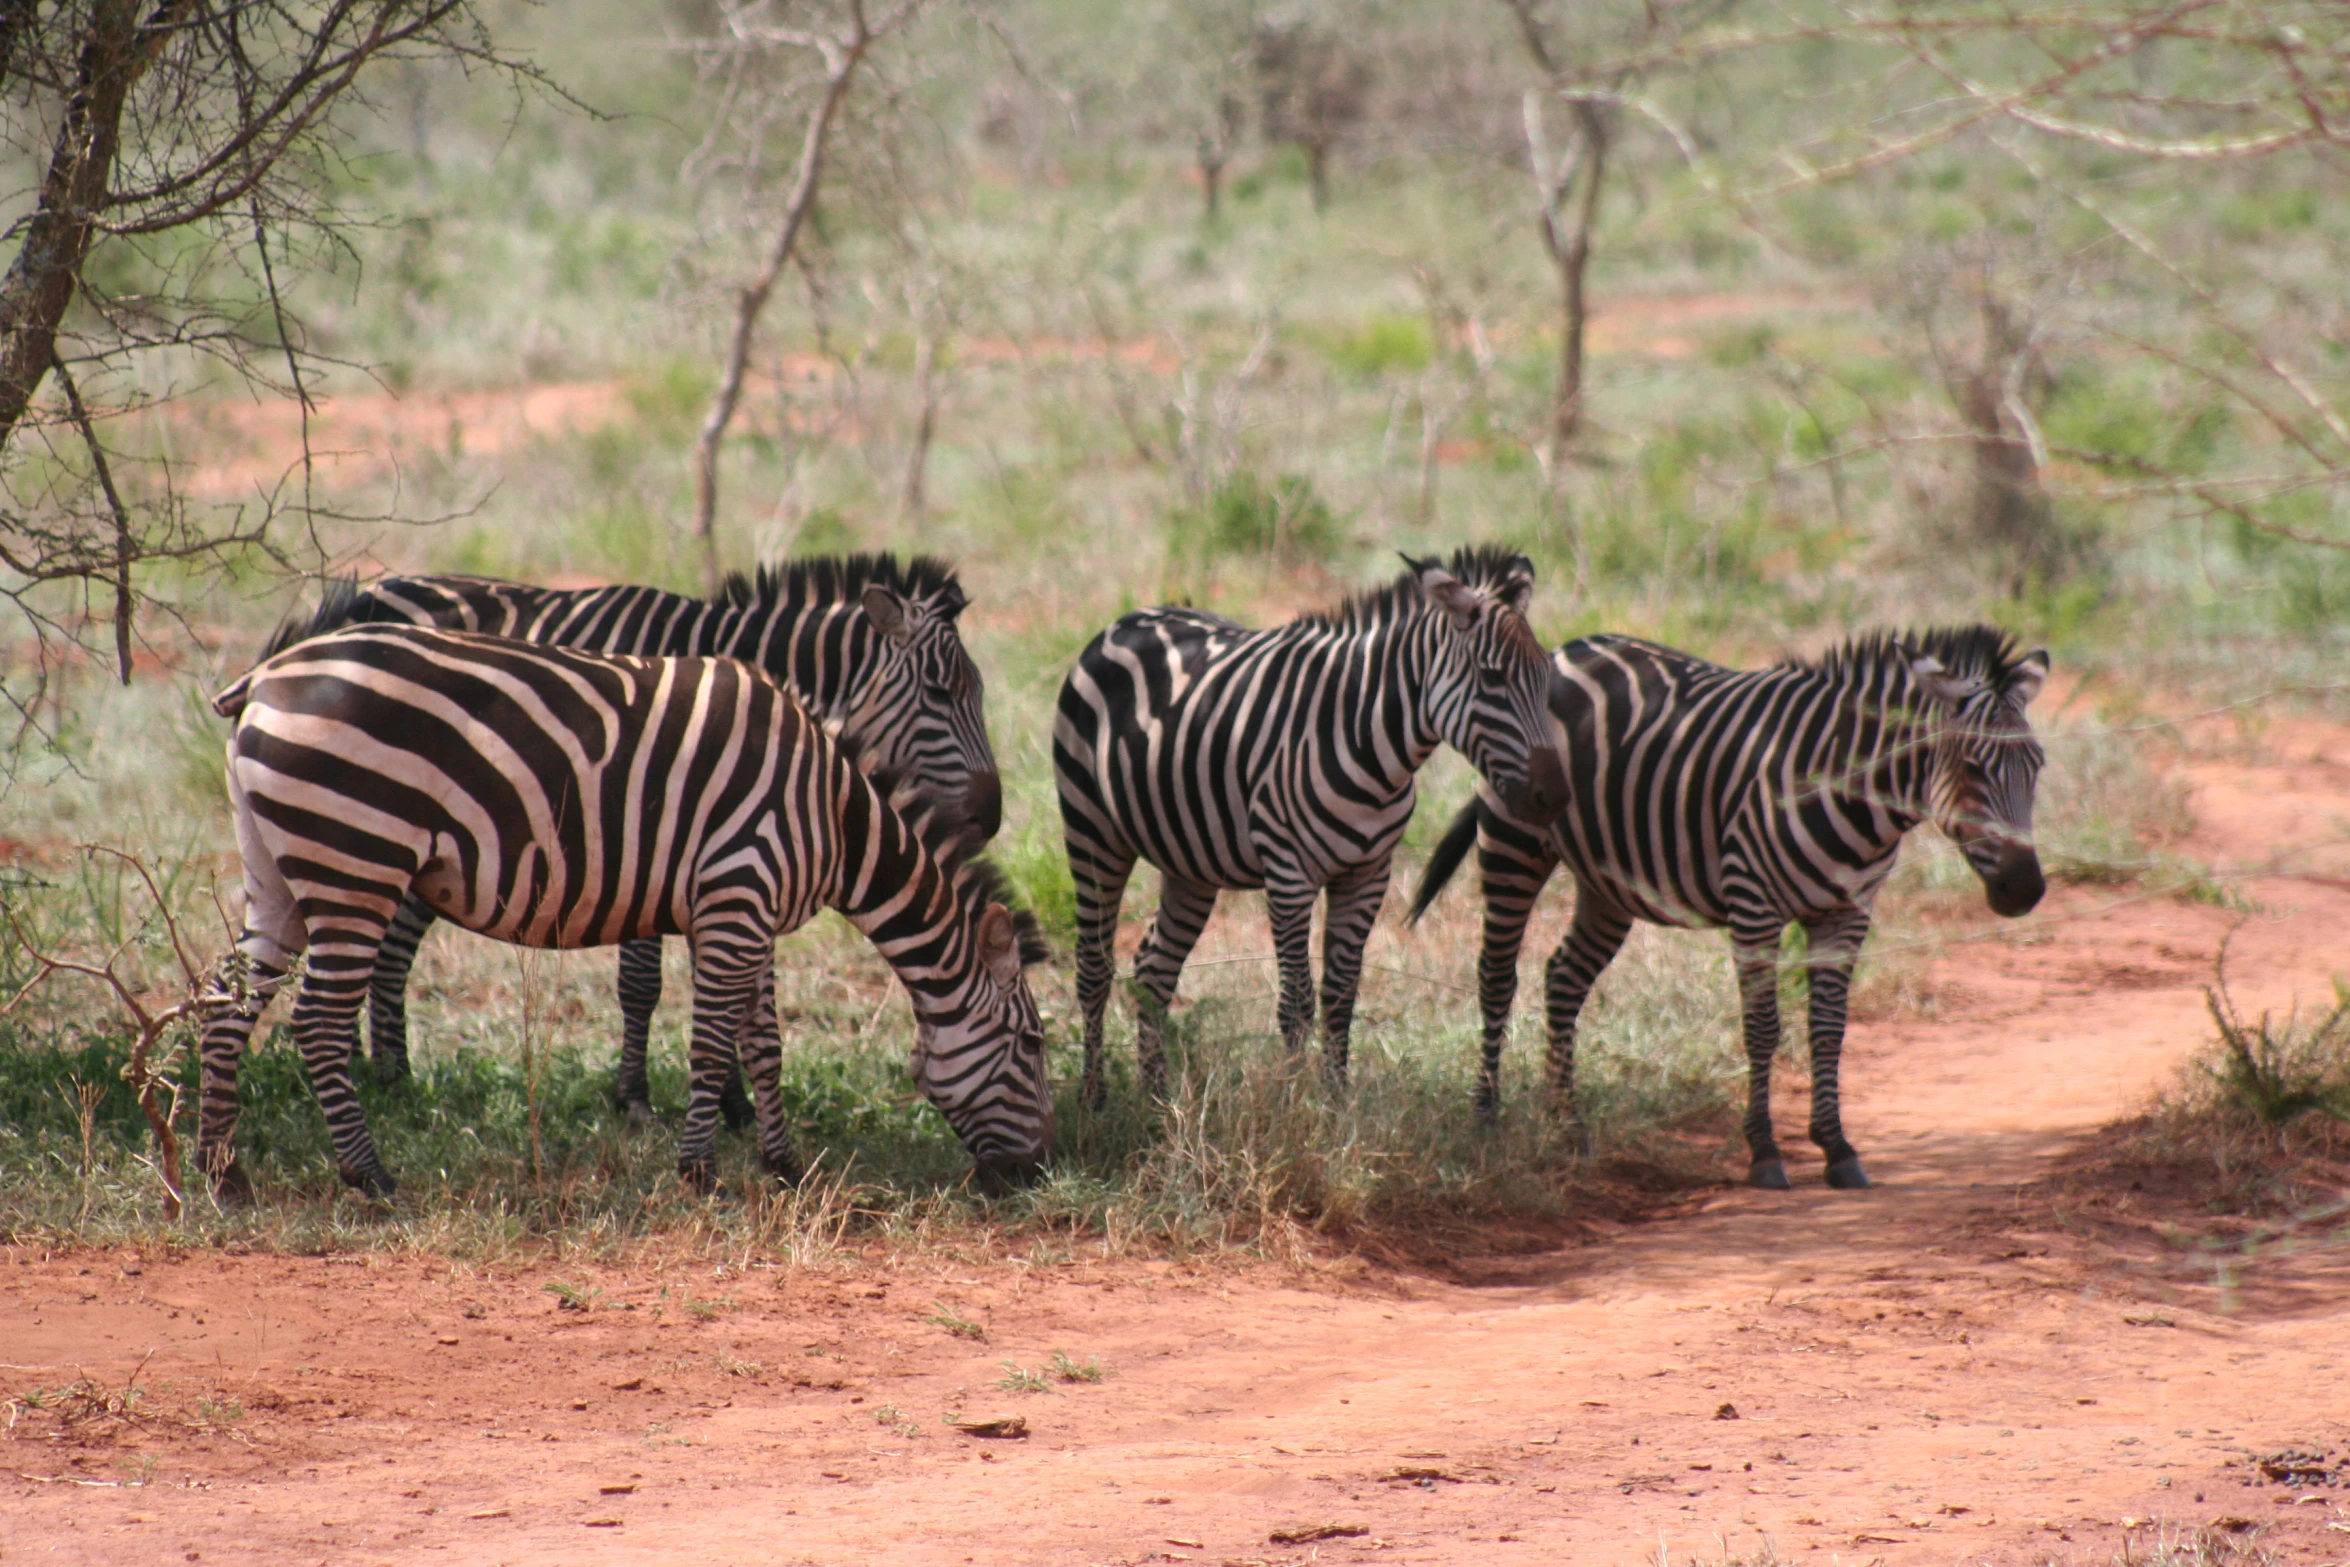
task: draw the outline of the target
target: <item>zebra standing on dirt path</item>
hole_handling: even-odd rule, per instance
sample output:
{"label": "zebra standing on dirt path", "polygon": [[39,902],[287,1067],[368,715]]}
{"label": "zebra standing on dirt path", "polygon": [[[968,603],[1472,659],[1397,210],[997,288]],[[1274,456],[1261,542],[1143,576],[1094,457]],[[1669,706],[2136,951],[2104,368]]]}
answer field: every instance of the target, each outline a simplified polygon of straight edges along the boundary
{"label": "zebra standing on dirt path", "polygon": [[771,675],[735,659],[616,657],[409,626],[358,626],[276,650],[213,702],[236,726],[228,747],[228,781],[248,897],[242,939],[211,975],[202,1033],[201,1164],[225,1196],[248,1191],[235,1154],[236,1065],[256,1022],[298,955],[309,954],[292,1021],[346,1183],[381,1196],[392,1192],[352,1086],[357,1017],[394,913],[413,895],[444,920],[517,945],[572,949],[682,933],[694,945],[693,1097],[679,1151],[680,1174],[705,1188],[713,1178],[718,1078],[742,1042],[757,1099],[763,1159],[781,1177],[799,1173],[780,1099],[773,991],[774,940],[829,905],[867,934],[907,988],[918,1024],[913,1073],[990,1178],[1034,1169],[1050,1151],[1053,1126],[1040,1017],[1021,970],[1040,951],[983,869],[958,874],[959,831],[929,844]]}
{"label": "zebra standing on dirt path", "polygon": [[1534,583],[1532,564],[1511,550],[1459,550],[1448,566],[1405,558],[1410,571],[1390,585],[1275,629],[1253,630],[1193,609],[1157,608],[1124,616],[1089,643],[1059,693],[1053,754],[1078,911],[1078,993],[1084,1017],[1085,1097],[1101,1102],[1104,1016],[1113,973],[1112,942],[1125,886],[1138,858],[1162,870],[1164,897],[1136,960],[1138,1057],[1147,1090],[1163,1092],[1162,1019],[1220,889],[1264,888],[1279,960],[1281,1033],[1292,1050],[1303,1050],[1316,1008],[1308,941],[1316,894],[1327,898],[1321,1006],[1327,1071],[1342,1081],[1364,944],[1385,896],[1393,852],[1414,807],[1413,777],[1440,743],[1451,743],[1522,810],[1544,816],[1559,806],[1561,770],[1543,700],[1551,670],[1524,617]]}
{"label": "zebra standing on dirt path", "polygon": [[[934,558],[860,554],[795,560],[732,576],[715,599],[699,599],[639,585],[561,590],[458,574],[386,577],[352,597],[341,623],[411,623],[611,654],[735,657],[759,665],[792,689],[865,770],[955,806],[985,842],[1000,824],[1001,786],[984,719],[982,677],[961,641],[957,620],[967,601],[952,569]],[[421,899],[404,902],[383,944],[370,996],[369,1039],[378,1079],[395,1082],[408,1074],[405,997],[417,949],[435,917]],[[647,1053],[650,1021],[662,993],[661,943],[652,938],[621,945],[618,984],[624,1024],[614,1099],[633,1121],[649,1116]],[[729,1071],[721,1104],[731,1125],[746,1115],[737,1073]]]}
{"label": "zebra standing on dirt path", "polygon": [[1778,1046],[1777,957],[1785,926],[1800,922],[1808,938],[1811,1138],[1825,1153],[1830,1187],[1864,1187],[1870,1182],[1841,1125],[1838,1074],[1851,972],[1867,933],[1873,901],[1911,827],[1930,818],[1956,843],[1999,916],[2029,913],[2046,887],[2031,837],[2041,753],[2025,714],[2050,668],[2045,650],[2021,656],[2001,631],[1979,627],[1856,638],[1818,659],[1744,673],[1628,636],[1598,635],[1559,648],[1551,700],[1568,758],[1568,805],[1554,817],[1523,812],[1482,794],[1459,814],[1429,862],[1410,914],[1417,921],[1475,843],[1484,879],[1485,915],[1479,979],[1484,1031],[1477,1109],[1488,1120],[1499,1111],[1499,1062],[1517,984],[1517,959],[1530,911],[1553,870],[1564,862],[1578,886],[1571,928],[1547,966],[1550,1095],[1555,1109],[1574,1119],[1574,1029],[1584,1000],[1637,921],[1730,929],[1741,994],[1749,1078],[1750,1185],[1783,1190],[1789,1183],[1770,1120],[1770,1073]]}

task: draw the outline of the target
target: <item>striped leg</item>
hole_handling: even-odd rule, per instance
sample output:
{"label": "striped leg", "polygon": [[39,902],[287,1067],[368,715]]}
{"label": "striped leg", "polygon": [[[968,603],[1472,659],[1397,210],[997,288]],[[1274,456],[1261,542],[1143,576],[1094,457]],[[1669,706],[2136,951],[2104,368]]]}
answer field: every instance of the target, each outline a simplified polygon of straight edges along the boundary
{"label": "striped leg", "polygon": [[437,917],[421,900],[412,895],[401,901],[379,949],[368,998],[368,1039],[376,1080],[385,1086],[405,1080],[411,1073],[406,1030],[405,996],[419,944]]}
{"label": "striped leg", "polygon": [[1827,1158],[1827,1185],[1842,1189],[1865,1188],[1871,1184],[1858,1155],[1844,1136],[1840,1113],[1839,1067],[1846,1022],[1851,975],[1869,926],[1869,914],[1855,908],[1818,921],[1804,922],[1809,944],[1809,1036],[1813,1075],[1810,1136]]}
{"label": "striped leg", "polygon": [[1732,925],[1733,955],[1742,1001],[1744,1043],[1748,1062],[1749,1104],[1743,1124],[1751,1155],[1748,1185],[1782,1191],[1790,1185],[1773,1130],[1770,1098],[1772,1066],[1780,1038],[1777,992],[1779,938],[1783,925]]}
{"label": "striped leg", "polygon": [[763,975],[771,980],[773,957],[772,942],[746,945],[707,937],[694,945],[694,1009],[689,1057],[689,1099],[685,1126],[680,1138],[678,1166],[682,1181],[693,1190],[709,1192],[716,1186],[715,1150],[721,1090],[734,1060],[747,1015],[755,1006]]}
{"label": "striped leg", "polygon": [[1293,1056],[1304,1052],[1314,1023],[1315,997],[1310,957],[1312,911],[1318,888],[1301,884],[1276,869],[1268,874],[1265,891],[1279,969],[1278,1022],[1283,1039]]}
{"label": "striped leg", "polygon": [[[1525,928],[1538,898],[1557,864],[1544,833],[1530,832],[1481,804],[1479,814],[1479,864],[1484,900],[1483,928],[1479,962],[1479,995],[1482,1018],[1482,1056],[1475,1103],[1479,1122],[1489,1126],[1497,1119],[1501,1097],[1501,1058],[1508,1038]],[[1566,1059],[1571,1084],[1573,1010],[1568,1013]],[[1554,1064],[1557,1058],[1557,1027],[1552,1030]],[[1573,1005],[1578,1011],[1583,997],[1577,993]],[[1558,1016],[1554,999],[1551,1016]]]}
{"label": "striped leg", "polygon": [[[645,938],[620,944],[617,987],[623,1015],[623,1035],[615,1088],[615,1102],[632,1127],[645,1125],[651,1118],[647,1063],[651,1020],[663,991],[661,938]],[[718,1104],[728,1130],[740,1130],[754,1120],[753,1104],[745,1093],[739,1064],[730,1062]]]}
{"label": "striped leg", "polygon": [[1134,858],[1071,835],[1066,842],[1073,876],[1077,926],[1077,992],[1083,1019],[1083,1052],[1082,1101],[1091,1108],[1100,1108],[1106,1093],[1102,1072],[1105,1018],[1114,979],[1114,941],[1125,886],[1132,873]]}
{"label": "striped leg", "polygon": [[1576,1030],[1580,1012],[1594,984],[1619,952],[1633,921],[1594,889],[1579,885],[1571,927],[1546,968],[1546,1019],[1549,1038],[1548,1095],[1551,1109],[1576,1131],[1581,1153],[1587,1158],[1592,1151],[1588,1128],[1580,1115],[1575,1092]]}
{"label": "striped leg", "polygon": [[351,1063],[357,1050],[359,1015],[368,998],[385,924],[368,922],[361,908],[346,911],[342,922],[314,933],[306,973],[294,1003],[291,1028],[327,1124],[342,1182],[375,1198],[390,1198],[396,1185],[379,1160],[357,1094]]}
{"label": "striped leg", "polygon": [[651,1118],[647,1064],[650,1022],[663,990],[661,941],[656,938],[624,942],[619,947],[617,987],[624,1022],[613,1100],[632,1127],[644,1126]]}
{"label": "striped leg", "polygon": [[797,1185],[804,1172],[793,1145],[791,1129],[780,1095],[780,1042],[773,968],[771,962],[760,981],[756,999],[742,1029],[739,1051],[756,1100],[763,1167],[782,1184]]}
{"label": "striped leg", "polygon": [[1169,875],[1163,876],[1162,902],[1136,957],[1135,994],[1138,1063],[1146,1094],[1153,1099],[1165,1096],[1166,1078],[1163,1041],[1165,1019],[1183,968],[1216,904],[1217,889]]}
{"label": "striped leg", "polygon": [[1321,1004],[1326,1076],[1334,1086],[1344,1086],[1347,1076],[1352,1021],[1367,940],[1383,904],[1390,877],[1391,861],[1384,857],[1376,863],[1350,868],[1326,885]]}
{"label": "striped leg", "polygon": [[239,1061],[257,1023],[283,983],[293,961],[276,942],[251,931],[207,975],[202,1002],[204,1017],[200,1033],[199,1164],[223,1204],[242,1205],[252,1198],[250,1182],[236,1154],[236,1127],[239,1109],[237,1083]]}

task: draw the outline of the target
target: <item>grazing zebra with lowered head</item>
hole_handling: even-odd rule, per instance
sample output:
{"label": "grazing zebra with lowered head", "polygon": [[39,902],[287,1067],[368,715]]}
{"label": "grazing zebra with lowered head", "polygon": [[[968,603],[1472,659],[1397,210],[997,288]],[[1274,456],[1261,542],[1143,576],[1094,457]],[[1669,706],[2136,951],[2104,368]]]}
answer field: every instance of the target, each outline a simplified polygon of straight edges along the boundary
{"label": "grazing zebra with lowered head", "polygon": [[527,947],[574,948],[685,934],[694,947],[693,1100],[680,1146],[680,1174],[705,1187],[713,1177],[718,1079],[744,1041],[767,1167],[788,1179],[798,1173],[779,1097],[773,941],[829,905],[867,934],[907,988],[917,1021],[913,1074],[990,1178],[1034,1169],[1049,1153],[1053,1128],[1040,1018],[1022,970],[1037,952],[984,873],[957,873],[960,830],[928,843],[781,684],[755,666],[730,659],[617,657],[410,626],[354,626],[278,650],[214,700],[234,725],[227,774],[248,899],[241,941],[213,974],[202,1032],[201,1164],[226,1195],[245,1193],[234,1144],[237,1058],[296,957],[308,955],[292,1024],[347,1183],[378,1195],[392,1191],[351,1085],[357,1019],[389,923],[411,895],[462,928]]}
{"label": "grazing zebra with lowered head", "polygon": [[1303,1050],[1316,1008],[1308,945],[1315,897],[1327,898],[1321,1009],[1327,1071],[1342,1081],[1364,944],[1385,895],[1393,852],[1413,809],[1415,771],[1447,741],[1523,811],[1545,815],[1560,803],[1560,765],[1543,701],[1551,670],[1524,618],[1534,573],[1525,557],[1503,549],[1459,550],[1448,565],[1416,560],[1395,583],[1272,630],[1253,630],[1193,609],[1159,608],[1128,614],[1090,642],[1060,690],[1053,755],[1078,914],[1078,992],[1084,1016],[1085,1095],[1100,1102],[1104,1015],[1113,973],[1112,941],[1126,883],[1138,858],[1163,872],[1163,901],[1136,959],[1138,1055],[1146,1089],[1163,1092],[1162,1027],[1182,968],[1223,889],[1264,888],[1278,955],[1280,1031],[1292,1050]]}
{"label": "grazing zebra with lowered head", "polygon": [[[715,599],[699,599],[642,586],[565,590],[459,575],[390,576],[351,596],[342,623],[412,623],[612,654],[736,657],[758,665],[786,684],[867,771],[933,794],[962,813],[984,842],[1000,825],[1001,784],[984,722],[982,677],[960,639],[957,618],[968,602],[951,568],[928,556],[858,555],[799,559],[731,576]],[[394,1081],[407,1075],[405,996],[418,945],[435,917],[421,899],[405,901],[383,945],[370,996],[369,1039],[379,1080]],[[636,1120],[650,1113],[646,1061],[650,1021],[662,993],[661,942],[651,939],[621,944],[618,987],[624,1022],[615,1100]],[[731,1123],[744,1114],[738,1076],[730,1071],[722,1104]],[[321,614],[316,631],[337,624]]]}
{"label": "grazing zebra with lowered head", "polygon": [[1418,920],[1475,843],[1484,879],[1485,913],[1479,984],[1484,1028],[1478,1111],[1489,1119],[1499,1108],[1499,1068],[1527,916],[1554,868],[1565,863],[1577,885],[1571,928],[1548,964],[1549,1087],[1554,1108],[1574,1119],[1574,1031],[1582,1003],[1637,921],[1729,929],[1741,994],[1749,1078],[1750,1185],[1781,1190],[1789,1185],[1770,1119],[1770,1072],[1780,1039],[1776,962],[1785,926],[1800,922],[1808,937],[1811,1138],[1825,1153],[1829,1186],[1866,1187],[1869,1179],[1841,1127],[1838,1075],[1851,973],[1868,929],[1871,905],[1909,829],[1929,818],[1957,844],[1997,915],[2019,917],[2039,903],[2045,885],[2031,837],[2035,791],[2044,756],[2024,715],[2050,668],[2045,650],[2022,656],[1998,629],[1981,627],[1854,639],[1817,659],[1747,673],[1633,638],[1603,634],[1559,648],[1550,699],[1568,761],[1567,805],[1554,816],[1531,815],[1482,794],[1458,815],[1425,871],[1410,917]]}

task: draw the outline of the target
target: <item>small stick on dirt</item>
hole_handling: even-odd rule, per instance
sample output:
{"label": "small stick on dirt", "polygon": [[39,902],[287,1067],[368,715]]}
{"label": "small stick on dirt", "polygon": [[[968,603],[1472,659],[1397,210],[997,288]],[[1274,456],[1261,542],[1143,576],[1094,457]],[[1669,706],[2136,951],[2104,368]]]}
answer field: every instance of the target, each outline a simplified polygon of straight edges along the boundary
{"label": "small stick on dirt", "polygon": [[1369,1533],[1368,1525],[1328,1523],[1324,1524],[1302,1525],[1272,1531],[1268,1537],[1270,1543],[1282,1545],[1306,1544],[1328,1539],[1361,1537]]}

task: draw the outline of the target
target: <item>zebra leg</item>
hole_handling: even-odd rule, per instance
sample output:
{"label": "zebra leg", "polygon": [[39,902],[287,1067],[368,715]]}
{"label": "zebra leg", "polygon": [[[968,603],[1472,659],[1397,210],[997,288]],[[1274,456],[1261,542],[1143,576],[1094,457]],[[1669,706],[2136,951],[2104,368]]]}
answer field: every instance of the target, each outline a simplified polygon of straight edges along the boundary
{"label": "zebra leg", "polygon": [[1871,1185],[1857,1153],[1844,1136],[1840,1111],[1839,1072],[1852,972],[1870,923],[1865,911],[1853,910],[1805,925],[1811,962],[1809,973],[1809,1035],[1813,1080],[1809,1134],[1827,1160],[1826,1181],[1831,1188],[1856,1189]]}
{"label": "zebra leg", "polygon": [[238,1160],[235,1136],[238,1116],[237,1075],[240,1057],[257,1023],[308,942],[307,926],[291,888],[260,834],[249,801],[239,779],[232,746],[227,781],[242,865],[246,906],[244,928],[236,946],[209,971],[200,1002],[199,1164],[222,1203],[241,1204],[251,1199],[250,1183]]}
{"label": "zebra leg", "polygon": [[284,982],[293,960],[276,942],[251,931],[207,973],[201,1000],[198,1163],[223,1205],[240,1206],[251,1201],[251,1184],[237,1156],[235,1137],[238,1116],[237,1077],[240,1058],[257,1023]]}
{"label": "zebra leg", "polygon": [[1304,1053],[1314,1021],[1315,996],[1310,957],[1312,910],[1318,888],[1268,876],[1266,887],[1267,909],[1276,946],[1280,982],[1278,1020],[1284,1042],[1293,1056]]}
{"label": "zebra leg", "polygon": [[1163,877],[1162,902],[1136,956],[1135,993],[1138,1061],[1145,1092],[1152,1100],[1165,1096],[1164,1025],[1183,968],[1216,904],[1217,889],[1169,875]]}
{"label": "zebra leg", "polygon": [[368,997],[368,1041],[377,1083],[391,1086],[411,1076],[406,1029],[405,997],[419,944],[437,917],[428,906],[412,894],[402,899],[379,948]]}
{"label": "zebra leg", "polygon": [[[1479,1124],[1490,1127],[1497,1121],[1501,1097],[1500,1073],[1518,981],[1518,964],[1526,926],[1538,898],[1557,863],[1540,835],[1525,835],[1487,809],[1480,808],[1479,869],[1485,899],[1479,962],[1479,994],[1482,1028],[1482,1053],[1474,1106]],[[1566,1060],[1571,1085],[1572,1047],[1570,1017]],[[1553,1065],[1555,1085],[1557,1056],[1554,1044]]]}
{"label": "zebra leg", "polygon": [[[647,1066],[650,1024],[663,990],[661,938],[653,937],[620,944],[618,987],[623,1017],[623,1038],[614,1099],[632,1126],[642,1126],[651,1118]],[[736,1132],[753,1123],[755,1113],[750,1098],[746,1095],[739,1063],[731,1055],[719,1099],[719,1109],[727,1130]]]}
{"label": "zebra leg", "polygon": [[619,947],[617,989],[622,1011],[623,1032],[614,1090],[614,1106],[623,1113],[630,1128],[640,1128],[651,1121],[647,1062],[650,1023],[663,991],[662,944],[658,937],[623,942]]}
{"label": "zebra leg", "polygon": [[1347,1077],[1352,1018],[1358,992],[1365,946],[1381,908],[1390,878],[1391,860],[1384,857],[1376,863],[1356,867],[1342,873],[1326,886],[1321,1004],[1326,1076],[1333,1087],[1343,1087]]}
{"label": "zebra leg", "polygon": [[1579,887],[1571,928],[1547,963],[1545,992],[1548,1041],[1548,1093],[1551,1110],[1576,1132],[1581,1157],[1590,1158],[1592,1148],[1589,1130],[1580,1113],[1575,1092],[1576,1031],[1580,1012],[1597,980],[1617,955],[1631,928],[1631,918],[1587,887]]}
{"label": "zebra leg", "polygon": [[1102,1074],[1105,1016],[1114,978],[1114,940],[1125,888],[1133,870],[1134,858],[1071,836],[1066,842],[1073,876],[1077,926],[1076,985],[1083,1021],[1083,1070],[1080,1099],[1090,1108],[1101,1108],[1106,1092]]}
{"label": "zebra leg", "polygon": [[682,1182],[695,1191],[709,1193],[716,1188],[715,1152],[721,1091],[736,1053],[746,1014],[755,1004],[763,972],[772,976],[772,941],[745,946],[698,939],[694,945],[694,1009],[689,1056],[690,1089],[686,1121],[679,1143],[678,1169]]}
{"label": "zebra leg", "polygon": [[797,1185],[805,1172],[796,1154],[780,1091],[780,1040],[772,962],[759,982],[756,999],[744,1020],[738,1050],[756,1102],[762,1165],[783,1186]]}
{"label": "zebra leg", "polygon": [[1748,1184],[1763,1189],[1785,1190],[1790,1184],[1773,1132],[1770,1100],[1772,1063],[1778,1048],[1780,1028],[1777,1006],[1778,928],[1733,928],[1734,961],[1741,993],[1745,1044],[1749,1073],[1749,1103],[1743,1126],[1752,1156]]}
{"label": "zebra leg", "polygon": [[292,1029],[316,1097],[326,1120],[342,1183],[380,1200],[392,1197],[396,1184],[380,1162],[358,1098],[351,1065],[357,1048],[358,1016],[368,997],[384,926],[354,923],[333,928],[311,945],[308,967],[293,1008]]}

